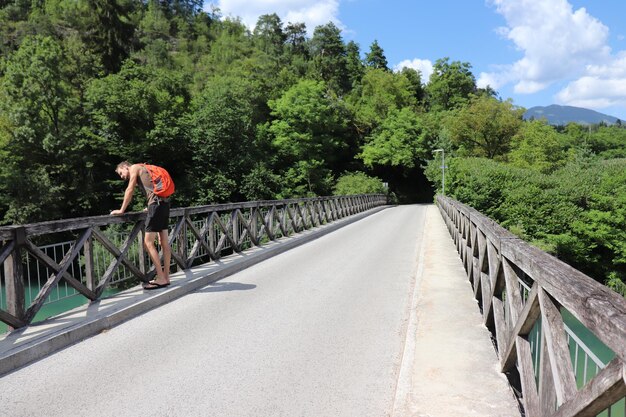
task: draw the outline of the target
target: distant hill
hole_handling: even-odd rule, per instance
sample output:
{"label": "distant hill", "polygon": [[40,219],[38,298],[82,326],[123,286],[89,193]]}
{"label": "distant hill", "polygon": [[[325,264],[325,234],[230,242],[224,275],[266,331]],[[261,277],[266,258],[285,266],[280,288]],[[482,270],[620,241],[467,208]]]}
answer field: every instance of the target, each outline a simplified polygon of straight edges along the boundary
{"label": "distant hill", "polygon": [[550,125],[565,125],[571,122],[575,122],[581,124],[597,124],[603,122],[607,124],[613,124],[617,122],[618,118],[601,113],[593,110],[570,106],[550,105],[545,107],[541,106],[532,107],[525,112],[523,116],[524,120],[533,119],[538,119],[545,118]]}

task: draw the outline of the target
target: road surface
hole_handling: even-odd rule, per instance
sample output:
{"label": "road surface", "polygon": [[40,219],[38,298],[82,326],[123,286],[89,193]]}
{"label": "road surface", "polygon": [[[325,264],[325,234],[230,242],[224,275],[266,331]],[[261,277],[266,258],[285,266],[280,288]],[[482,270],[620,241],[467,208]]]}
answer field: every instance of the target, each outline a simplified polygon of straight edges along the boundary
{"label": "road surface", "polygon": [[403,351],[427,206],[412,205],[389,208],[323,237],[268,260],[47,357],[0,379],[0,416],[209,416],[232,417],[301,416],[381,417],[391,415]]}

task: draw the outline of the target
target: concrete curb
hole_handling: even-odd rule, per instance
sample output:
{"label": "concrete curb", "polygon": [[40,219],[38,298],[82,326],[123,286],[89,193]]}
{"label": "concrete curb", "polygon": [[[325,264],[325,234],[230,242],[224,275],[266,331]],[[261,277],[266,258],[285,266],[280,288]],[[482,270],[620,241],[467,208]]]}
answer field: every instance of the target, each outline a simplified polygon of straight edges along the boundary
{"label": "concrete curb", "polygon": [[0,375],[7,374],[57,351],[88,338],[194,291],[245,269],[260,262],[321,237],[327,234],[381,211],[391,206],[381,206],[328,224],[304,231],[293,236],[279,239],[262,246],[252,248],[240,254],[231,255],[220,260],[175,273],[171,277],[172,285],[163,290],[145,291],[139,285],[119,293],[109,298],[95,301],[26,328],[9,333],[0,342]]}

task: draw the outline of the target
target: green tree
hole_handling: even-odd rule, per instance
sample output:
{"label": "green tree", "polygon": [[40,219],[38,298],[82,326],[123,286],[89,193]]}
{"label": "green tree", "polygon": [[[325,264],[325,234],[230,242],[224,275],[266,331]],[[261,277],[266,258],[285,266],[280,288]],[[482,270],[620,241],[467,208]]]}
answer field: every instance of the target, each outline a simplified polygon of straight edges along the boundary
{"label": "green tree", "polygon": [[366,165],[370,167],[377,165],[396,167],[410,169],[419,166],[420,162],[428,157],[430,148],[427,142],[427,136],[422,121],[415,111],[409,108],[404,108],[390,114],[366,144],[360,156]]}
{"label": "green tree", "polygon": [[358,88],[353,91],[349,99],[355,118],[355,122],[359,133],[364,136],[368,135],[387,119],[389,114],[405,107],[414,107],[416,103],[415,97],[412,93],[412,87],[408,79],[402,75],[378,69],[368,68],[365,73]]}
{"label": "green tree", "polygon": [[[116,164],[123,160],[129,160],[135,162],[149,162],[166,167],[178,185],[188,164],[188,147],[185,138],[185,132],[181,124],[183,115],[187,112],[190,98],[182,76],[178,73],[148,66],[141,66],[129,60],[125,62],[119,73],[109,75],[91,82],[86,94],[86,110],[91,121],[89,128],[90,141],[101,153],[98,164],[106,174],[105,178],[110,176]],[[183,197],[182,187],[176,198]]]}
{"label": "green tree", "polygon": [[150,0],[143,18],[139,23],[139,27],[138,28],[140,32],[139,38],[145,45],[156,40],[167,40],[170,36],[170,23],[162,9],[159,0]]}
{"label": "green tree", "polygon": [[451,118],[448,126],[453,143],[458,147],[461,154],[476,156],[484,156],[490,158],[506,154],[509,150],[512,137],[517,134],[522,122],[523,109],[515,107],[511,101],[502,101],[482,95],[473,97],[471,104],[458,110],[455,117]]}
{"label": "green tree", "polygon": [[324,81],[330,88],[338,93],[342,93],[347,92],[350,88],[349,78],[347,66],[347,52],[341,36],[340,29],[331,22],[315,28],[313,36],[310,41],[310,49],[312,60],[311,75],[315,78]]}
{"label": "green tree", "polygon": [[3,98],[0,103],[1,113],[5,115],[3,126],[3,162],[0,167],[1,175],[6,181],[2,195],[2,206],[7,207],[3,222],[18,223],[59,218],[88,213],[97,197],[90,191],[94,183],[89,176],[83,177],[77,173],[88,175],[97,156],[90,153],[88,144],[82,134],[81,125],[84,116],[81,112],[82,81],[74,77],[77,50],[65,51],[63,45],[49,37],[34,36],[25,38],[20,47],[5,63],[0,91]]}
{"label": "green tree", "polygon": [[347,51],[346,60],[347,69],[349,78],[352,88],[356,87],[360,83],[363,76],[365,72],[364,66],[360,56],[360,50],[358,44],[351,40],[347,45],[346,50]]}
{"label": "green tree", "polygon": [[291,55],[295,55],[303,57],[308,57],[308,52],[306,46],[307,39],[306,36],[306,25],[303,23],[288,23],[285,28],[284,32],[286,45],[288,50]]}
{"label": "green tree", "polygon": [[426,87],[429,103],[431,108],[436,111],[441,110],[447,110],[459,107],[467,103],[471,94],[476,92],[476,85],[475,78],[471,71],[471,66],[469,63],[456,61],[450,62],[448,57],[438,59],[433,66],[433,72]]}
{"label": "green tree", "polygon": [[513,136],[511,143],[511,150],[508,156],[509,161],[515,166],[535,169],[545,173],[548,173],[553,171],[565,162],[566,155],[563,148],[563,141],[560,134],[551,126],[543,121],[528,121],[522,123],[520,129],[517,134]]}
{"label": "green tree", "polygon": [[340,176],[333,188],[333,195],[351,195],[360,194],[385,193],[386,191],[384,184],[379,178],[369,176],[363,172],[347,172]]}
{"label": "green tree", "polygon": [[119,2],[119,0],[85,0],[87,4],[89,12],[89,18],[85,23],[87,24],[83,40],[89,45],[92,50],[102,57],[102,63],[109,72],[115,72],[119,70],[124,59],[129,56],[130,48],[132,44],[134,28],[129,19],[130,8],[128,3],[124,4]]}
{"label": "green tree", "polygon": [[365,64],[369,67],[389,71],[388,63],[383,50],[378,43],[377,40],[374,40],[370,47],[370,51],[366,55],[365,60]]}
{"label": "green tree", "polygon": [[[189,133],[190,145],[191,163],[186,172],[189,182],[192,204],[204,204],[242,200],[244,192],[248,197],[266,196],[271,193],[264,190],[247,175],[255,169],[257,173],[266,177],[270,177],[261,166],[255,166],[257,152],[255,142],[255,126],[253,122],[253,102],[250,96],[250,83],[242,78],[218,76],[210,79],[201,95],[193,100],[191,111],[185,121],[186,129]],[[241,191],[242,179],[247,188]]]}
{"label": "green tree", "polygon": [[283,177],[287,179],[285,195],[323,195],[330,192],[331,170],[345,148],[344,138],[347,131],[347,112],[340,101],[328,96],[325,83],[311,80],[303,80],[284,93],[283,97],[269,102],[274,118],[269,129],[276,152],[276,164],[280,171],[285,172]]}
{"label": "green tree", "polygon": [[410,86],[409,88],[418,103],[422,103],[425,98],[425,90],[421,80],[421,73],[413,68],[403,67],[400,73],[406,77],[409,82]]}
{"label": "green tree", "polygon": [[278,56],[282,54],[284,44],[286,40],[286,36],[283,30],[281,20],[276,13],[271,14],[261,15],[258,19],[255,27],[253,33],[257,47],[264,52],[273,56]]}

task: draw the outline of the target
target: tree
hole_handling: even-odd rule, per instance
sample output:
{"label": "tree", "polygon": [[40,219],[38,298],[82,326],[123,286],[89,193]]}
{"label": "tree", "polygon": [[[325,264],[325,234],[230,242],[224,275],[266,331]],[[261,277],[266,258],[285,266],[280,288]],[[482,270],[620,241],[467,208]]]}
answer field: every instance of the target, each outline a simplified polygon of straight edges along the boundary
{"label": "tree", "polygon": [[281,21],[277,14],[273,13],[260,16],[254,29],[253,33],[257,47],[266,53],[272,56],[278,56],[282,54],[284,44],[286,40],[286,36],[283,30]]}
{"label": "tree", "polygon": [[511,150],[507,156],[512,165],[527,168],[532,168],[544,173],[548,173],[553,171],[565,162],[566,155],[563,148],[563,141],[560,134],[551,126],[544,121],[528,121],[523,122],[517,134],[512,138],[511,145]]}
{"label": "tree", "polygon": [[506,154],[509,150],[511,140],[521,126],[524,109],[514,107],[511,101],[500,101],[484,95],[473,97],[469,105],[458,110],[455,117],[451,118],[448,126],[453,143],[457,146],[462,154],[473,156],[484,156],[490,158]]}
{"label": "tree", "polygon": [[333,189],[333,195],[351,195],[360,194],[385,193],[386,189],[382,181],[378,178],[369,176],[363,172],[346,172],[338,179]]}
{"label": "tree", "polygon": [[389,71],[388,63],[383,50],[378,43],[375,39],[370,47],[370,51],[366,55],[365,60],[365,64],[369,67]]}
{"label": "tree", "polygon": [[387,117],[381,126],[365,145],[360,156],[366,165],[370,167],[377,165],[396,167],[404,169],[409,169],[419,166],[419,161],[427,158],[429,154],[424,127],[420,118],[411,108],[404,108],[394,112]]}
{"label": "tree", "polygon": [[306,48],[306,25],[303,23],[288,23],[285,28],[284,34],[287,47],[291,55],[296,55],[304,57],[307,57],[308,54]]}
{"label": "tree", "polygon": [[20,47],[6,62],[0,90],[0,113],[5,115],[2,134],[3,158],[0,168],[1,175],[6,181],[0,197],[6,210],[4,221],[21,223],[90,214],[98,208],[98,201],[105,197],[95,185],[93,168],[101,154],[93,151],[93,146],[83,128],[86,117],[83,111],[83,97],[87,82],[84,77],[98,70],[97,59],[87,51],[77,37],[69,37],[63,45],[50,37],[35,36],[25,38]]}
{"label": "tree", "polygon": [[[87,91],[85,107],[90,119],[89,133],[90,141],[100,152],[98,163],[107,173],[122,160],[141,162],[147,162],[166,167],[175,181],[181,177],[188,164],[188,148],[184,138],[185,132],[181,124],[183,116],[187,111],[190,99],[181,74],[169,70],[139,65],[130,60],[125,62],[119,73],[92,81]],[[177,193],[177,198],[182,197],[182,193]]]}
{"label": "tree", "polygon": [[[255,134],[255,126],[253,122],[253,102],[250,96],[250,83],[243,79],[231,76],[217,76],[209,80],[202,94],[193,100],[190,114],[184,119],[190,142],[191,163],[186,172],[189,179],[189,189],[192,204],[204,204],[242,200],[242,180],[252,171],[256,159]],[[262,194],[258,186],[251,183],[251,177],[244,182],[248,188],[245,192],[250,195],[257,193]],[[257,167],[259,173],[265,174],[262,168]]]}
{"label": "tree", "polygon": [[410,89],[418,103],[422,103],[425,97],[425,90],[423,85],[421,81],[421,73],[413,68],[403,67],[400,73],[406,77],[410,85]]}
{"label": "tree", "polygon": [[436,111],[443,110],[447,110],[460,107],[468,102],[471,94],[476,92],[476,86],[475,79],[471,71],[471,65],[466,62],[462,62],[456,61],[450,62],[448,57],[442,59],[438,59],[433,66],[433,70],[426,88],[429,103],[432,110]]}
{"label": "tree", "polygon": [[130,47],[132,44],[134,28],[130,22],[128,16],[129,10],[127,5],[119,3],[118,0],[86,0],[90,14],[87,26],[91,30],[85,30],[84,35],[84,41],[95,51],[102,57],[102,63],[107,70],[111,73],[118,71],[124,59],[129,56]]}
{"label": "tree", "polygon": [[417,103],[411,90],[412,86],[407,78],[400,74],[393,73],[379,69],[368,68],[362,78],[360,88],[355,89],[349,99],[355,117],[355,121],[359,133],[366,136],[384,122],[390,113],[405,107],[413,107]]}
{"label": "tree", "polygon": [[269,130],[276,153],[276,167],[283,172],[283,177],[289,181],[284,182],[285,190],[284,195],[324,195],[330,191],[330,175],[333,164],[341,155],[341,151],[345,147],[344,139],[347,129],[347,111],[340,102],[328,96],[326,83],[310,80],[303,80],[284,93],[282,97],[269,103],[275,120],[271,122]]}
{"label": "tree", "polygon": [[140,34],[140,40],[145,44],[149,43],[155,40],[165,40],[169,38],[170,34],[170,22],[160,6],[160,2],[156,0],[150,0],[146,11],[142,19],[139,24]]}
{"label": "tree", "polygon": [[312,58],[312,74],[314,78],[324,81],[330,88],[340,94],[347,92],[350,88],[346,57],[347,56],[346,49],[341,36],[339,28],[331,22],[328,24],[316,27],[312,38],[310,41],[310,50]]}
{"label": "tree", "polygon": [[360,56],[360,50],[358,45],[354,41],[350,41],[347,45],[346,49],[347,53],[346,58],[346,62],[349,80],[351,84],[352,88],[354,88],[360,83],[363,76],[365,72],[364,66]]}

